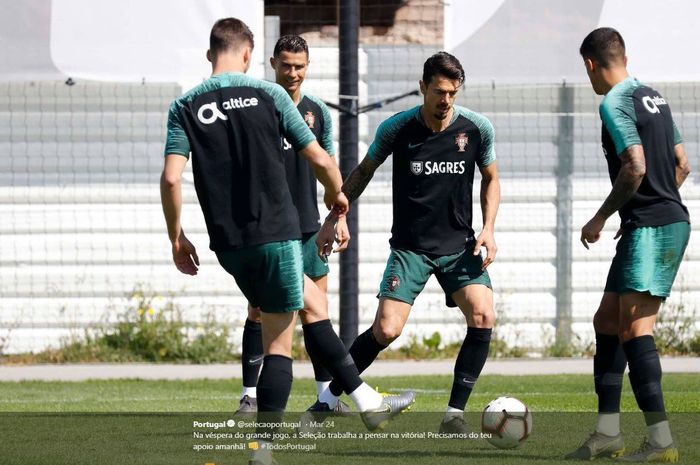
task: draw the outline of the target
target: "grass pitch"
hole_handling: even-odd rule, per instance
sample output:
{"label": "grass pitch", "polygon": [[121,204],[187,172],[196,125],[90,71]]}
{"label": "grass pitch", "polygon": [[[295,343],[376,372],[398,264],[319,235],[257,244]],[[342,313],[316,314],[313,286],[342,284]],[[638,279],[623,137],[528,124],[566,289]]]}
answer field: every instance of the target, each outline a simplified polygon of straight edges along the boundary
{"label": "grass pitch", "polygon": [[[117,381],[0,383],[0,464],[56,464],[101,464],[235,465],[247,463],[250,426],[195,428],[193,422],[228,422],[237,406],[241,380],[166,381],[121,380]],[[517,397],[529,406],[534,416],[533,434],[519,449],[506,451],[496,449],[482,439],[436,439],[425,436],[429,432],[436,432],[448,399],[452,378],[448,376],[421,376],[370,378],[366,380],[384,391],[417,390],[417,400],[411,412],[403,414],[384,431],[385,435],[366,438],[359,435],[366,433],[357,417],[337,419],[328,425],[316,439],[298,437],[292,426],[280,429],[288,437],[276,443],[298,448],[276,451],[274,455],[280,464],[390,464],[548,464],[565,463],[563,455],[577,446],[594,427],[596,402],[591,375],[561,375],[557,376],[484,376],[479,379],[468,405],[468,424],[479,434],[479,414],[488,401],[503,394]],[[696,444],[700,433],[700,374],[666,374],[663,380],[665,399],[676,441],[680,449],[682,463],[700,463],[700,447]],[[638,413],[629,383],[625,381],[622,424],[629,451],[637,447],[645,431],[642,415]],[[314,380],[296,380],[290,400],[286,420],[296,422],[300,413],[315,400]],[[197,436],[209,433],[221,434],[218,438]],[[337,432],[345,433],[343,438],[328,437]]]}
{"label": "grass pitch", "polygon": [[[241,379],[223,380],[164,381],[118,380],[75,382],[0,382],[0,412],[231,412],[236,409],[241,386]],[[492,399],[502,395],[517,397],[524,402],[535,412],[596,412],[597,399],[594,393],[592,375],[510,376],[487,375],[480,377],[467,407],[468,411],[479,412]],[[417,396],[413,412],[442,412],[446,408],[452,381],[451,376],[404,376],[400,377],[366,378],[367,382],[383,391],[416,390]],[[669,412],[700,412],[700,374],[664,374],[663,381],[666,406]],[[300,379],[294,382],[287,410],[297,412],[303,411],[316,400],[314,380]],[[622,411],[636,412],[637,408],[629,383],[625,377]]]}

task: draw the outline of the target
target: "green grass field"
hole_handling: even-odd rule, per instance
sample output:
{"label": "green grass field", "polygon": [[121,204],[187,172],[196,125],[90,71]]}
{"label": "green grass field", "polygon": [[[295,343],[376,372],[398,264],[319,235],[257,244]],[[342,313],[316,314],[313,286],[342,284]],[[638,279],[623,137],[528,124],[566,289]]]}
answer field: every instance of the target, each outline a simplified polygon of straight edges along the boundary
{"label": "green grass field", "polygon": [[[241,380],[160,381],[121,380],[117,381],[0,383],[0,464],[40,464],[142,464],[231,465],[247,463],[248,451],[194,451],[192,446],[208,441],[193,438],[193,421],[226,421],[237,406]],[[389,464],[458,463],[541,464],[564,463],[562,455],[574,447],[592,430],[595,420],[596,401],[590,375],[561,375],[557,376],[482,376],[468,405],[468,423],[479,432],[479,411],[493,398],[503,395],[518,397],[530,407],[534,416],[534,434],[517,450],[501,452],[482,440],[411,438],[400,437],[400,433],[436,431],[447,402],[452,378],[448,376],[418,376],[375,378],[366,380],[384,391],[417,390],[417,400],[412,410],[387,427],[386,432],[397,437],[329,439],[323,438],[315,440],[291,438],[288,443],[314,445],[315,450],[274,453],[280,464]],[[696,444],[700,429],[700,374],[666,374],[663,381],[666,404],[684,463],[700,463],[700,448]],[[630,449],[636,448],[644,434],[643,421],[626,380],[623,403],[623,429]],[[289,412],[301,412],[316,399],[313,380],[296,380],[288,408]],[[363,432],[359,418],[341,418],[328,431]],[[208,444],[235,443],[247,446],[246,438],[209,440]],[[294,422],[300,414],[290,413],[286,419]],[[225,431],[243,433],[249,429],[233,428]]]}
{"label": "green grass field", "polygon": [[[230,412],[236,408],[241,385],[239,379],[226,380],[164,381],[120,380],[76,382],[34,382],[0,383],[0,411],[5,412]],[[509,395],[520,398],[535,412],[595,412],[597,404],[591,375],[558,375],[554,376],[481,376],[468,405],[469,411],[480,411],[487,402],[500,395]],[[440,412],[445,409],[451,384],[451,376],[407,376],[403,377],[367,378],[368,382],[384,391],[417,390],[417,399],[412,411],[419,412]],[[700,374],[667,374],[662,378],[667,410],[671,412],[700,412]],[[312,379],[295,379],[288,406],[289,411],[302,411],[315,401],[315,386]],[[628,381],[625,380],[622,410],[636,413],[637,409]]]}

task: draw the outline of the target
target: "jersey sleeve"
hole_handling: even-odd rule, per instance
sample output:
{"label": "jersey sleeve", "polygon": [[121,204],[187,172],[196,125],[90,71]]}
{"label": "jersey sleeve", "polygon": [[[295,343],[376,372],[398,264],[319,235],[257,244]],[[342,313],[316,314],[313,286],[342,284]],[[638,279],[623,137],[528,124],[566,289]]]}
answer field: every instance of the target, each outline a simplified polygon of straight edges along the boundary
{"label": "jersey sleeve", "polygon": [[273,99],[280,121],[284,137],[291,143],[295,151],[301,150],[317,139],[304,121],[298,110],[287,93],[282,87],[277,84],[264,81],[261,81],[262,87]]}
{"label": "jersey sleeve", "polygon": [[683,139],[682,138],[679,130],[674,120],[673,122],[674,141],[674,145],[677,145],[683,143]]}
{"label": "jersey sleeve", "polygon": [[479,167],[483,168],[491,164],[496,160],[495,145],[495,130],[491,122],[485,117],[481,116],[481,118],[475,123],[479,129],[481,137],[481,144],[477,160],[476,161]]}
{"label": "jersey sleeve", "polygon": [[641,140],[636,125],[636,115],[633,101],[631,95],[624,94],[616,95],[609,95],[601,102],[600,109],[600,114],[602,122],[613,140],[617,155],[621,155],[627,148],[633,145],[641,145]]}
{"label": "jersey sleeve", "polygon": [[393,144],[399,131],[411,118],[415,117],[416,109],[405,111],[395,115],[382,122],[377,129],[375,135],[374,139],[368,150],[367,157],[371,159],[376,165],[381,165],[393,151]]}
{"label": "jersey sleeve", "polygon": [[335,156],[335,151],[333,141],[333,124],[328,106],[322,100],[315,96],[308,94],[303,94],[320,109],[321,115],[322,133],[319,142],[323,149],[331,156]]}
{"label": "jersey sleeve", "polygon": [[462,116],[466,118],[474,124],[479,131],[481,140],[479,150],[476,161],[477,165],[482,168],[488,166],[496,160],[495,145],[495,131],[493,126],[489,119],[482,115],[462,106],[455,106],[455,110]]}
{"label": "jersey sleeve", "polygon": [[323,132],[321,141],[321,145],[324,149],[329,155],[334,156],[335,154],[334,146],[333,141],[333,125],[329,109],[322,101],[318,102],[322,112],[323,122]]}
{"label": "jersey sleeve", "polygon": [[190,149],[190,145],[181,120],[180,111],[181,107],[176,100],[171,104],[168,115],[166,141],[165,146],[164,155],[173,154],[178,154],[189,158]]}

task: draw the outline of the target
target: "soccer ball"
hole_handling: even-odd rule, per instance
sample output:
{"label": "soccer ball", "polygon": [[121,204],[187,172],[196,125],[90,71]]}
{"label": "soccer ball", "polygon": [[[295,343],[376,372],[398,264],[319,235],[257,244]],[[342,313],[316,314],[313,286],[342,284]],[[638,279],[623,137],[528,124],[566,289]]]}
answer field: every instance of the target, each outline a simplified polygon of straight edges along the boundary
{"label": "soccer ball", "polygon": [[532,433],[532,415],[528,408],[524,403],[517,399],[512,397],[499,397],[488,404],[485,408],[482,414],[482,432],[485,433],[487,441],[496,447],[502,449],[511,449],[519,447],[527,438]]}

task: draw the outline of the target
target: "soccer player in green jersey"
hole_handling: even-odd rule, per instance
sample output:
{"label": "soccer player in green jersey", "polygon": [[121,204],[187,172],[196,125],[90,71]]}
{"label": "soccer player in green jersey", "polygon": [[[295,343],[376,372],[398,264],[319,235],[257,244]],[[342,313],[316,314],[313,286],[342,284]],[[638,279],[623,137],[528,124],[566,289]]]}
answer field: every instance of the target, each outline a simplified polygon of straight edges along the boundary
{"label": "soccer player in green jersey", "polygon": [[[323,101],[301,90],[309,64],[309,52],[307,42],[299,35],[285,35],[276,42],[270,63],[275,72],[275,82],[285,89],[319,143],[329,155],[334,155],[332,124],[329,110]],[[320,225],[320,217],[317,204],[317,183],[310,165],[304,158],[295,154],[292,146],[284,137],[281,142],[283,149],[287,179],[294,203],[299,215],[304,274],[310,278],[323,293],[327,292],[329,268],[327,262],[321,259],[317,253],[316,240]],[[257,407],[256,386],[263,357],[263,349],[260,319],[260,309],[248,305],[248,317],[244,326],[241,355],[243,388],[237,413],[242,414],[255,412]],[[327,313],[317,314],[312,312],[324,308],[305,308],[299,312],[305,337],[322,327],[331,325]],[[321,364],[312,344],[306,344],[313,369],[319,396],[328,386],[332,378],[330,374]],[[346,249],[349,238],[344,216],[338,219],[338,245],[335,252]],[[344,413],[350,411],[346,404],[339,402],[334,413]]]}
{"label": "soccer player in green jersey", "polygon": [[589,459],[623,455],[625,447],[620,430],[620,400],[625,366],[629,364],[629,378],[638,406],[644,413],[648,434],[639,450],[619,459],[628,462],[674,462],[678,460],[678,451],[673,442],[665,411],[661,385],[662,369],[653,336],[654,324],[662,302],[668,297],[689,239],[690,229],[688,210],[682,202],[679,189],[691,170],[668,102],[655,90],[641,83],[627,73],[624,40],[616,29],[604,27],[592,31],[583,41],[580,50],[593,90],[604,97],[599,108],[602,125],[602,144],[613,189],[594,216],[581,229],[581,241],[585,248],[599,240],[606,221],[618,211],[622,224],[615,237],[619,239],[600,304],[593,320],[596,337],[596,353],[594,359],[594,380],[599,412],[596,430],[569,458]]}
{"label": "soccer player in green jersey", "polygon": [[[235,18],[225,18],[216,22],[212,28],[207,56],[212,65],[212,76],[173,102],[169,112],[164,167],[160,182],[161,198],[175,265],[183,273],[196,276],[199,264],[195,247],[186,237],[180,222],[182,201],[181,180],[184,168],[192,153],[194,183],[209,235],[210,245],[223,268],[230,273],[249,302],[261,309],[264,360],[257,386],[258,402],[258,438],[268,442],[286,407],[292,383],[292,336],[297,312],[306,306],[314,309],[313,314],[327,314],[325,296],[308,277],[303,276],[299,218],[288,187],[281,141],[283,137],[311,164],[316,177],[325,187],[324,201],[336,218],[347,214],[349,201],[341,191],[342,177],[332,158],[323,150],[286,92],[276,84],[250,78],[246,74],[252,58],[253,36],[247,25]],[[318,328],[310,339],[324,366],[342,385],[361,413],[362,418],[369,429],[381,428],[389,419],[413,403],[413,393],[396,396],[382,396],[362,381],[344,346],[329,324]],[[253,452],[252,465],[273,464],[270,448],[262,446]]]}
{"label": "soccer player in green jersey", "polygon": [[[468,329],[455,364],[452,388],[446,414],[440,426],[442,432],[469,433],[463,414],[467,401],[487,358],[495,316],[491,283],[487,269],[495,258],[497,249],[494,237],[494,225],[500,200],[500,187],[494,149],[494,129],[487,118],[466,108],[454,105],[457,93],[464,81],[464,71],[458,59],[444,51],[431,56],[425,63],[420,87],[423,97],[423,104],[392,116],[380,125],[366,156],[344,182],[343,191],[351,202],[359,197],[380,165],[393,153],[393,222],[390,253],[378,294],[379,304],[373,325],[355,340],[350,350],[359,371],[366,369],[385,348],[401,334],[414,302],[431,275],[435,274],[446,295],[447,307],[459,307],[466,320]],[[483,221],[482,230],[476,238],[472,226],[472,188],[476,167],[482,175],[480,199]],[[342,389],[334,382],[318,399],[333,408]],[[481,247],[487,248],[485,260],[481,255]]]}

